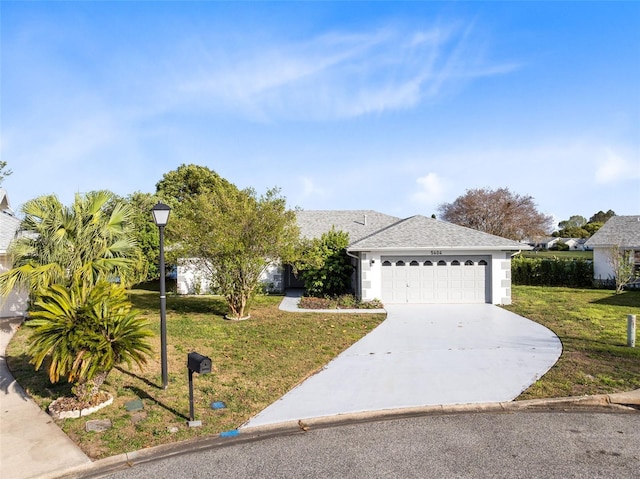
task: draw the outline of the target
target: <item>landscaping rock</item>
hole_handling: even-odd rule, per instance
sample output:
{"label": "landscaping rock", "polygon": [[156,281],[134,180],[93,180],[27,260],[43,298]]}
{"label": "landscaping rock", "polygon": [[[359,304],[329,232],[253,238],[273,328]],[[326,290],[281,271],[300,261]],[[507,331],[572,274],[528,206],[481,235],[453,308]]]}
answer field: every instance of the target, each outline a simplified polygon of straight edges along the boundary
{"label": "landscaping rock", "polygon": [[136,411],[131,417],[131,421],[134,425],[142,421],[147,418],[147,412],[145,411]]}
{"label": "landscaping rock", "polygon": [[100,391],[92,401],[87,403],[83,402],[79,402],[76,398],[64,397],[58,399],[54,401],[49,405],[48,410],[49,414],[56,419],[77,418],[88,415],[113,403],[113,397],[106,392]]}
{"label": "landscaping rock", "polygon": [[85,429],[88,432],[92,431],[97,432],[102,432],[107,430],[111,428],[112,426],[111,420],[107,419],[102,420],[91,420],[86,422]]}

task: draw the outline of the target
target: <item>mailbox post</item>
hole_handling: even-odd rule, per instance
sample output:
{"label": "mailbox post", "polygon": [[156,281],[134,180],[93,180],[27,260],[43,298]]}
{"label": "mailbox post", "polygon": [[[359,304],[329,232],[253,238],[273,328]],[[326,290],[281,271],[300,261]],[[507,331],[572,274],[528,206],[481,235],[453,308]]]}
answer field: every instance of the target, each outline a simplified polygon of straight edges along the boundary
{"label": "mailbox post", "polygon": [[211,373],[212,366],[211,359],[196,352],[192,352],[188,354],[187,364],[189,377],[189,392],[190,408],[189,421],[188,423],[189,427],[196,427],[202,425],[201,421],[196,421],[194,418],[194,408],[193,385],[193,373],[195,372],[201,374],[207,374]]}

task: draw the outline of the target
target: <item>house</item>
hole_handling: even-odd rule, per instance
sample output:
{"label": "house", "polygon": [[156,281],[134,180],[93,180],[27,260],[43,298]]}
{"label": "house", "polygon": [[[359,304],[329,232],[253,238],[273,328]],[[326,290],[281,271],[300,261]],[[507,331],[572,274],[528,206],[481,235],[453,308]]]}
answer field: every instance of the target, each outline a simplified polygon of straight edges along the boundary
{"label": "house", "polygon": [[362,238],[353,240],[347,250],[349,254],[356,257],[356,294],[363,300],[379,299],[384,303],[478,303],[511,304],[511,257],[513,253],[530,247],[521,243],[442,221],[418,215],[396,221]]}
{"label": "house", "polygon": [[[419,215],[404,219],[369,210],[324,211],[297,211],[297,221],[302,237],[317,238],[334,228],[349,233],[350,244],[346,253],[352,257],[355,270],[352,285],[356,295],[364,301],[379,299],[384,303],[478,303],[511,304],[511,257],[514,252],[533,248],[522,243]],[[288,266],[276,267],[264,272],[263,281],[270,289],[281,291],[285,289],[303,286]],[[186,262],[178,266],[178,293],[204,292],[207,286],[193,269],[193,263]]]}
{"label": "house", "polygon": [[[11,242],[14,238],[20,224],[20,219],[15,216],[10,206],[9,200],[6,191],[0,188],[0,273],[8,270],[12,267],[8,253],[8,249]],[[15,290],[6,297],[0,298],[0,317],[7,317],[24,316],[27,308],[28,295],[25,291]]]}
{"label": "house", "polygon": [[600,282],[606,282],[615,279],[614,269],[611,263],[611,258],[612,250],[616,250],[621,252],[628,251],[632,253],[630,259],[634,263],[635,267],[636,275],[640,274],[640,215],[634,215],[630,216],[613,216],[590,238],[586,241],[585,246],[593,249],[594,279]]}
{"label": "house", "polygon": [[[521,243],[419,215],[404,219],[369,210],[349,211],[297,211],[297,221],[302,237],[316,238],[333,228],[349,233],[350,244],[346,251],[354,260],[355,271],[353,279],[353,288],[357,296],[363,300],[381,299],[383,303],[480,303],[507,304],[511,303],[511,257],[513,253],[530,247]],[[284,270],[284,288],[299,286],[288,267]]]}

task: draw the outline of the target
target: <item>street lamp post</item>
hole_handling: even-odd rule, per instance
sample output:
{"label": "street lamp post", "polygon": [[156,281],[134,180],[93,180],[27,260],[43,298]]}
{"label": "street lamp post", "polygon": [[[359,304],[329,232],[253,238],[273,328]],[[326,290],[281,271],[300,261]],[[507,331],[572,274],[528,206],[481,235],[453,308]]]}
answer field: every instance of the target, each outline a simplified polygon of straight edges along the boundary
{"label": "street lamp post", "polygon": [[160,319],[161,341],[161,357],[162,385],[163,389],[167,389],[168,385],[167,351],[166,330],[166,297],[165,274],[164,241],[164,228],[167,224],[170,212],[170,208],[168,205],[158,202],[152,209],[153,218],[155,223],[159,229],[159,239],[160,253],[159,258],[160,280]]}

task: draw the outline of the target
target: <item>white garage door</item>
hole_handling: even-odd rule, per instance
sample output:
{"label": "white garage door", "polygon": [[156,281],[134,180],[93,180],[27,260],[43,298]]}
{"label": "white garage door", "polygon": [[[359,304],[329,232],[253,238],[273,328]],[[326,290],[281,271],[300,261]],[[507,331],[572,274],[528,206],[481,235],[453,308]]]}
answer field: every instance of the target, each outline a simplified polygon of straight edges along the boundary
{"label": "white garage door", "polygon": [[490,256],[479,256],[391,257],[381,257],[382,267],[382,301],[389,303],[479,303],[491,302],[489,292],[490,286],[489,275]]}

